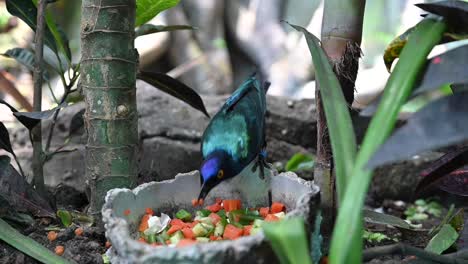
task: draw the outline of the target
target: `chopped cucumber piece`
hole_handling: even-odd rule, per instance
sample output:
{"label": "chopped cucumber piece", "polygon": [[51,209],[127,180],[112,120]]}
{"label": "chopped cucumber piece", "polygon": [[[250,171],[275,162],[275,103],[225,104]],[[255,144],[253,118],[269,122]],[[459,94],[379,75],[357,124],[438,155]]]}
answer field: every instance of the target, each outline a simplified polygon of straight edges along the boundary
{"label": "chopped cucumber piece", "polygon": [[198,211],[196,211],[196,216],[205,217],[209,216],[211,213],[212,212],[206,209],[202,209]]}
{"label": "chopped cucumber piece", "polygon": [[256,219],[255,221],[254,219],[253,226],[254,227],[261,227],[264,222],[264,220]]}
{"label": "chopped cucumber piece", "polygon": [[255,226],[251,228],[250,233],[252,235],[254,235],[260,232],[261,232],[262,228],[260,227],[255,227]]}
{"label": "chopped cucumber piece", "polygon": [[285,213],[284,212],[280,212],[275,214],[274,215],[281,219],[282,218],[286,217],[285,216]]}
{"label": "chopped cucumber piece", "polygon": [[164,237],[160,235],[157,235],[156,237],[156,241],[163,244],[164,245],[166,245],[166,240],[170,239],[168,238],[169,239],[164,239]]}
{"label": "chopped cucumber piece", "polygon": [[165,230],[161,232],[162,233],[157,236],[160,236],[163,240],[164,238],[164,241],[168,240],[170,237],[167,233],[167,231]]}
{"label": "chopped cucumber piece", "polygon": [[198,221],[202,222],[200,223],[213,224],[213,219],[210,217],[201,217],[203,218],[199,218]]}
{"label": "chopped cucumber piece", "polygon": [[208,233],[208,232],[205,228],[202,223],[199,223],[195,225],[192,229],[193,232],[196,237],[202,237],[207,235]]}
{"label": "chopped cucumber piece", "polygon": [[236,222],[234,222],[231,224],[235,226],[235,227],[243,229],[245,227],[241,224]]}
{"label": "chopped cucumber piece", "polygon": [[227,224],[223,224],[222,221],[221,221],[217,223],[214,230],[214,235],[217,236],[222,236],[224,232],[225,226]]}
{"label": "chopped cucumber piece", "polygon": [[178,211],[175,216],[177,216],[175,217],[184,221],[190,221],[192,217],[192,214],[187,211],[183,209],[182,209]]}
{"label": "chopped cucumber piece", "polygon": [[201,242],[208,242],[211,240],[209,238],[205,237],[196,237],[196,241]]}
{"label": "chopped cucumber piece", "polygon": [[213,232],[215,227],[213,224],[209,223],[201,223],[201,224],[206,231],[207,229],[207,234],[209,234]]}
{"label": "chopped cucumber piece", "polygon": [[156,235],[154,234],[149,234],[147,237],[146,241],[150,244],[155,243],[156,241]]}
{"label": "chopped cucumber piece", "polygon": [[179,230],[180,231],[176,231],[170,238],[171,244],[177,244],[180,240],[184,238],[184,237],[183,233]]}

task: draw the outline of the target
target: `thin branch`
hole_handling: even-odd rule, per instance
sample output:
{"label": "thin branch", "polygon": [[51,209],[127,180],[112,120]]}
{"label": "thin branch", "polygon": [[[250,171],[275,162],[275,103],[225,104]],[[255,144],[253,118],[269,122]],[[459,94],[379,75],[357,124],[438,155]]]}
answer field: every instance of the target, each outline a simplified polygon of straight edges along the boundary
{"label": "thin branch", "polygon": [[364,250],[363,255],[363,260],[368,261],[383,256],[396,254],[407,255],[413,255],[421,259],[421,260],[430,261],[437,263],[448,264],[460,264],[467,263],[467,260],[461,258],[456,255],[452,254],[448,255],[440,255],[415,247],[400,243],[390,245],[371,248]]}
{"label": "thin branch", "polygon": [[[38,4],[37,23],[35,37],[35,50],[34,81],[34,94],[33,111],[41,111],[42,105],[43,64],[44,31],[45,25],[45,13],[47,2],[46,0],[39,0]],[[36,189],[44,198],[45,196],[45,190],[43,170],[43,160],[42,137],[42,123],[40,122],[32,129],[31,134],[33,146],[33,159],[32,163],[33,167],[33,182]]]}

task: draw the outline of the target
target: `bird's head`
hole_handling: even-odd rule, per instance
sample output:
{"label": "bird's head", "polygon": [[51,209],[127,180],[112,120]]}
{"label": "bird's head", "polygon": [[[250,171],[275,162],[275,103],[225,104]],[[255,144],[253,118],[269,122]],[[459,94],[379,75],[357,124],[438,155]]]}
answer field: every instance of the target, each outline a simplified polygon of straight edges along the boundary
{"label": "bird's head", "polygon": [[200,170],[202,182],[202,187],[198,199],[204,199],[208,194],[211,190],[213,188],[221,182],[226,179],[231,177],[230,172],[231,171],[228,167],[227,154],[223,152],[217,152],[208,157],[203,163]]}

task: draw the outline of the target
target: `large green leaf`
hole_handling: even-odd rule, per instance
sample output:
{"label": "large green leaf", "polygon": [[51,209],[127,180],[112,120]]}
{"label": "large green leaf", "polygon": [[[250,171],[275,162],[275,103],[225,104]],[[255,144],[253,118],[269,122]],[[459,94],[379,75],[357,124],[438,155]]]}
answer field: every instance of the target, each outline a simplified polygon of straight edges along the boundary
{"label": "large green leaf", "polygon": [[200,96],[192,89],[183,83],[163,73],[151,72],[140,72],[137,74],[137,78],[144,81],[165,92],[185,102],[203,113],[209,118],[209,115]]}
{"label": "large green leaf", "polygon": [[344,195],[349,176],[352,172],[357,148],[355,136],[351,118],[346,101],[339,82],[328,60],[327,56],[320,45],[317,38],[302,27],[289,24],[294,28],[304,34],[311,54],[316,73],[316,77],[319,85],[326,117],[332,148],[335,168],[337,179],[337,192],[340,200]]}
{"label": "large green leaf", "polygon": [[161,12],[174,6],[178,4],[180,0],[137,0],[136,3],[137,7],[136,12],[136,26],[140,26],[149,21]]}
{"label": "large green leaf", "polygon": [[340,199],[341,204],[333,233],[330,250],[330,260],[332,264],[342,264],[347,263],[347,258],[351,252],[362,237],[362,210],[369,185],[372,178],[372,170],[366,168],[367,163],[373,154],[389,135],[394,128],[401,106],[405,103],[415,84],[420,71],[424,68],[427,56],[435,45],[439,43],[446,28],[445,22],[437,18],[427,17],[418,24],[409,38],[404,48],[392,74],[387,82],[382,99],[375,115],[370,123],[357,157],[351,180],[347,186],[344,198]]}
{"label": "large green leaf", "polygon": [[155,33],[171,31],[182,30],[193,30],[197,29],[193,27],[188,25],[167,25],[169,26],[163,25],[143,24],[135,31],[135,36],[137,37],[141,36]]}
{"label": "large green leaf", "polygon": [[459,236],[455,229],[449,224],[445,224],[435,236],[430,240],[425,249],[425,250],[438,254],[440,254],[446,250],[454,244]]}
{"label": "large green leaf", "polygon": [[295,218],[285,219],[281,221],[272,223],[266,223],[262,225],[263,230],[266,237],[270,242],[273,249],[282,264],[309,264],[313,263],[309,254],[307,238],[304,223],[302,218],[297,217]]}
{"label": "large green leaf", "polygon": [[58,256],[34,240],[29,237],[23,235],[19,232],[13,228],[7,223],[0,218],[0,239],[4,241],[17,249],[39,261],[44,263],[65,264],[70,262],[63,258]]}
{"label": "large green leaf", "polygon": [[[36,27],[37,19],[37,8],[31,0],[6,0],[6,5],[7,9],[12,15],[16,16],[22,20],[34,31],[36,31],[37,25]],[[45,27],[44,36],[45,45],[49,47],[55,52],[57,52],[57,46],[53,35],[49,27]]]}
{"label": "large green leaf", "polygon": [[[47,10],[45,15],[46,23],[52,34],[61,52],[66,55],[66,57],[69,63],[71,62],[71,51],[69,45],[69,41],[66,35],[62,29],[55,22],[52,15]],[[37,8],[37,4],[38,0],[32,0]]]}

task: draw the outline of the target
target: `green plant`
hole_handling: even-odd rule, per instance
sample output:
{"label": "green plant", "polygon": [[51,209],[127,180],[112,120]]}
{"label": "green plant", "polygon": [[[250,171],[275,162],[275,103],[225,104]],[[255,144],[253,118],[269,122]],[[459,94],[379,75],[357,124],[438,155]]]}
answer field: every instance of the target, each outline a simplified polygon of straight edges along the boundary
{"label": "green plant", "polygon": [[405,211],[404,214],[406,215],[406,219],[410,221],[418,221],[425,220],[429,218],[429,214],[434,216],[436,217],[440,217],[442,212],[442,206],[438,203],[435,201],[426,202],[426,201],[422,199],[419,199],[414,202],[414,205],[410,205]]}
{"label": "green plant", "polygon": [[364,229],[363,235],[363,239],[371,243],[379,243],[385,240],[392,240],[396,242],[398,242],[398,240],[394,238],[391,238],[386,235],[382,233],[377,232],[373,232],[365,230]]}

